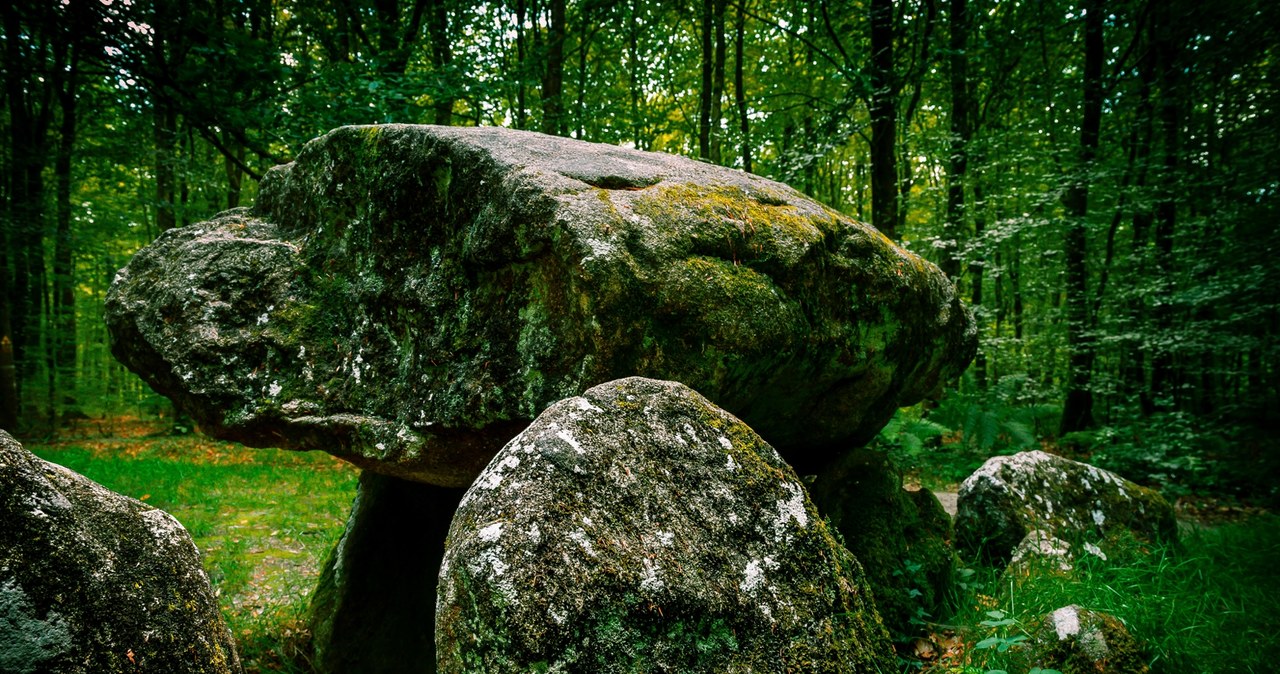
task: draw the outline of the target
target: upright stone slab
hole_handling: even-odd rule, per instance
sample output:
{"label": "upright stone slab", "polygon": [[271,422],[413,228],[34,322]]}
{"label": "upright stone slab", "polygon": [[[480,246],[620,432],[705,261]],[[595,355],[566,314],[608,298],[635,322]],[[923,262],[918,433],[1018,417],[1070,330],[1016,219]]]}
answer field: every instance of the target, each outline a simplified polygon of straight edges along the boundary
{"label": "upright stone slab", "polygon": [[831,535],[792,469],[750,428],[682,384],[637,378],[606,383],[551,406],[497,455],[465,495],[451,526],[441,571],[436,634],[440,673],[523,672],[890,672],[897,666],[859,564]]}
{"label": "upright stone slab", "polygon": [[859,559],[875,592],[875,601],[883,620],[895,638],[925,636],[922,620],[939,618],[945,600],[952,590],[955,555],[952,543],[952,521],[932,492],[925,490],[909,492],[903,488],[901,475],[888,461],[885,453],[871,448],[860,448],[847,453],[816,478],[810,490],[814,502],[819,510],[840,533],[847,547]]}
{"label": "upright stone slab", "polygon": [[617,377],[639,375],[683,381],[750,424],[804,472],[874,435],[898,406],[911,404],[968,364],[977,343],[974,323],[939,270],[878,233],[771,180],[682,158],[505,129],[390,125],[340,128],[304,146],[294,163],[269,171],[253,210],[232,210],[206,222],[167,231],[119,272],[106,304],[113,353],[158,391],[175,399],[212,435],[253,445],[326,450],[382,474],[449,486],[466,487],[499,448],[551,403]]}
{"label": "upright stone slab", "polygon": [[362,473],[356,499],[344,534],[328,558],[310,605],[314,669],[321,674],[357,672],[364,674],[417,674],[434,671],[434,613],[439,565],[449,524],[463,490],[407,481],[370,472]]}
{"label": "upright stone slab", "polygon": [[7,674],[133,672],[173,674],[231,674],[243,671],[194,544],[182,526],[167,513],[107,489],[63,467],[42,460],[27,451],[5,432],[0,430],[0,672]]}
{"label": "upright stone slab", "polygon": [[1035,531],[1073,543],[1095,543],[1111,531],[1126,529],[1147,540],[1177,540],[1177,531],[1173,508],[1159,493],[1131,482],[1108,471],[1037,450],[991,458],[961,484],[955,526],[957,543],[964,552],[1000,562],[1009,562],[1011,552],[1030,532]]}

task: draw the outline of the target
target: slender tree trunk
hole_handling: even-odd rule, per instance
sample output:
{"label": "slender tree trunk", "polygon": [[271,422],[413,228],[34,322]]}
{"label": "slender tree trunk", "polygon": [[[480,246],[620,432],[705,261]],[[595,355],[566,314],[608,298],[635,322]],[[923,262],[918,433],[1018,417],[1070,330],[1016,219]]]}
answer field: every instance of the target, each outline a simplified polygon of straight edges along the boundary
{"label": "slender tree trunk", "polygon": [[71,217],[72,160],[76,139],[77,115],[76,107],[77,63],[74,56],[64,84],[58,93],[62,116],[59,143],[55,160],[56,194],[56,224],[53,268],[54,278],[54,357],[57,373],[57,387],[62,393],[65,414],[76,414],[76,319],[74,286],[73,239]]}
{"label": "slender tree trunk", "polygon": [[453,58],[451,42],[449,35],[447,5],[445,0],[432,0],[427,23],[431,44],[431,57],[438,81],[442,82],[434,107],[434,123],[438,125],[452,125],[456,97],[453,92],[453,80],[451,72]]}
{"label": "slender tree trunk", "polygon": [[564,71],[564,46],[566,35],[566,0],[550,0],[550,21],[546,67],[542,90],[543,114],[543,132],[554,135],[564,135],[563,77]]}
{"label": "slender tree trunk", "polygon": [[735,30],[735,61],[734,76],[735,100],[739,118],[739,128],[741,135],[741,154],[744,172],[753,173],[752,160],[752,151],[750,135],[749,112],[746,97],[744,79],[744,51],[746,16],[746,0],[741,0],[737,5],[737,20]]}
{"label": "slender tree trunk", "polygon": [[[1159,130],[1162,138],[1162,170],[1158,185],[1154,216],[1154,254],[1160,302],[1154,308],[1155,332],[1164,336],[1172,332],[1174,315],[1172,299],[1174,288],[1173,236],[1176,227],[1178,199],[1183,196],[1179,187],[1181,140],[1181,91],[1178,73],[1173,71],[1179,67],[1176,51],[1182,46],[1175,43],[1170,33],[1173,29],[1167,7],[1156,8],[1153,38],[1157,64]],[[1173,404],[1179,396],[1173,354],[1168,346],[1160,346],[1153,350],[1151,387],[1158,404]]]}
{"label": "slender tree trunk", "polygon": [[517,85],[516,108],[514,112],[514,124],[517,129],[525,129],[527,125],[527,90],[526,83],[527,53],[525,27],[527,16],[526,0],[516,0],[516,38],[517,54],[516,75]]}
{"label": "slender tree trunk", "polygon": [[236,141],[229,133],[223,132],[223,143],[239,162],[233,160],[231,156],[224,156],[225,171],[228,183],[227,194],[227,209],[237,208],[240,204],[244,173],[241,167],[246,158],[246,150],[244,146]]}
{"label": "slender tree trunk", "polygon": [[1083,98],[1079,161],[1063,199],[1068,219],[1064,250],[1066,273],[1065,295],[1069,359],[1064,406],[1060,432],[1064,434],[1089,428],[1094,425],[1093,411],[1092,372],[1095,356],[1086,267],[1088,210],[1090,177],[1099,142],[1103,95],[1102,68],[1104,56],[1102,0],[1086,0],[1085,5],[1085,19]]}
{"label": "slender tree trunk", "polygon": [[950,0],[950,73],[951,107],[949,157],[947,175],[947,213],[943,246],[940,252],[940,268],[954,281],[958,280],[960,273],[959,246],[965,230],[965,182],[968,164],[968,143],[970,139],[967,42],[968,32],[967,0]]}
{"label": "slender tree trunk", "polygon": [[177,115],[166,103],[156,100],[154,116],[155,171],[155,203],[157,228],[162,232],[173,228],[177,225],[175,197],[176,182],[177,124]]}
{"label": "slender tree trunk", "polygon": [[701,40],[701,86],[699,92],[698,157],[704,159],[711,160],[711,125],[714,70],[714,17],[716,0],[703,0],[702,7]]}
{"label": "slender tree trunk", "polygon": [[892,0],[869,0],[871,44],[871,101],[870,105],[872,188],[872,225],[892,240],[897,238],[898,206],[898,177],[896,144],[897,88],[894,66],[894,13]]}
{"label": "slender tree trunk", "polygon": [[714,39],[714,55],[709,132],[709,159],[718,164],[722,163],[722,137],[721,122],[723,118],[723,99],[725,87],[725,72],[726,50],[725,24],[726,0],[715,0],[713,9]]}

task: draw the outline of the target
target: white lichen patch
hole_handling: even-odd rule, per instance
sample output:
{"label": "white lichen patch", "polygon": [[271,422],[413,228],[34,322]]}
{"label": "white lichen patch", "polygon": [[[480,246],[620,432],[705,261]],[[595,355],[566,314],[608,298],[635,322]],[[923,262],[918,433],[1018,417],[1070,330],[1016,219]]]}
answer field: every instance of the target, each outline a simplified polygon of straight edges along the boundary
{"label": "white lichen patch", "polygon": [[1105,515],[1101,509],[1094,509],[1091,514],[1093,521],[1098,527],[1102,527],[1106,519]]}
{"label": "white lichen patch", "polygon": [[[723,436],[719,436],[718,440],[721,446],[727,451],[731,451],[733,448],[733,444],[727,437]],[[732,457],[730,457],[730,462],[732,462]]]}
{"label": "white lichen patch", "polygon": [[1072,605],[1057,609],[1052,613],[1051,620],[1057,637],[1060,641],[1065,640],[1079,633],[1080,629],[1079,615],[1076,606]]}
{"label": "white lichen patch", "polygon": [[1089,553],[1105,561],[1107,558],[1106,554],[1096,545],[1088,542],[1085,542],[1082,547]]}
{"label": "white lichen patch", "polygon": [[165,545],[175,547],[185,547],[190,543],[190,539],[184,527],[173,517],[164,511],[157,509],[149,509],[140,513],[142,519],[157,541]]}
{"label": "white lichen patch", "polygon": [[659,576],[657,564],[648,558],[643,558],[640,585],[640,589],[645,592],[651,593],[655,593],[664,589],[665,585]]}
{"label": "white lichen patch", "polygon": [[759,560],[750,560],[744,570],[744,577],[738,588],[742,591],[749,593],[753,593],[764,583],[764,572],[761,564]]}
{"label": "white lichen patch", "polygon": [[725,469],[731,472],[737,470],[737,465],[732,455],[727,455],[727,461],[726,459]]}
{"label": "white lichen patch", "polygon": [[270,397],[276,397],[280,394],[283,389],[278,380],[273,380],[271,384],[267,388],[267,392]]}
{"label": "white lichen patch", "polygon": [[579,442],[576,440],[568,430],[560,429],[555,435],[568,444],[580,455],[584,455],[586,453]]}
{"label": "white lichen patch", "polygon": [[783,482],[781,486],[788,493],[787,497],[777,501],[778,516],[775,522],[775,534],[780,540],[785,534],[788,526],[793,519],[801,529],[808,528],[808,515],[805,509],[805,494],[800,485],[790,482]]}
{"label": "white lichen patch", "polygon": [[478,535],[479,539],[483,542],[490,543],[496,542],[502,535],[503,522],[495,522],[479,530]]}
{"label": "white lichen patch", "polygon": [[568,537],[576,543],[589,555],[593,557],[597,556],[596,550],[583,529],[579,528],[569,533]]}

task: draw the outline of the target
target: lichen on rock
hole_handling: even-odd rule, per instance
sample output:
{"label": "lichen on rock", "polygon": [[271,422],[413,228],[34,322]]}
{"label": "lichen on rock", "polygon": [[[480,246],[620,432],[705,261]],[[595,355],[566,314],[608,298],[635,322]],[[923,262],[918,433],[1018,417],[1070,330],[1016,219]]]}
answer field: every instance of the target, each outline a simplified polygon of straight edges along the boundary
{"label": "lichen on rock", "polygon": [[834,539],[792,469],[752,429],[682,384],[630,377],[604,384],[551,406],[498,453],[463,498],[450,530],[441,571],[436,636],[440,672],[810,671],[817,672],[892,671],[894,659],[858,561]]}
{"label": "lichen on rock", "polygon": [[1096,545],[1113,531],[1128,531],[1145,540],[1176,541],[1177,531],[1172,507],[1159,493],[1104,470],[1037,450],[989,459],[960,486],[955,527],[957,544],[965,553],[1000,562],[1008,561],[1013,550],[1030,532],[1035,531],[1073,543]]}
{"label": "lichen on rock", "polygon": [[242,671],[230,633],[224,622],[196,548],[184,528],[167,513],[107,489],[67,469],[34,457],[5,432],[0,431],[0,672],[80,674],[133,671],[184,674],[233,674]]}
{"label": "lichen on rock", "polygon": [[106,303],[113,353],[158,391],[175,399],[210,434],[252,445],[325,450],[384,475],[465,488],[500,447],[548,405],[605,381],[634,374],[683,381],[751,425],[804,471],[873,436],[899,406],[913,403],[966,366],[976,347],[975,323],[942,273],[873,230],[774,181],[686,159],[505,129],[392,125],[340,128],[306,145],[293,163],[268,172],[254,206],[166,232],[119,273]]}

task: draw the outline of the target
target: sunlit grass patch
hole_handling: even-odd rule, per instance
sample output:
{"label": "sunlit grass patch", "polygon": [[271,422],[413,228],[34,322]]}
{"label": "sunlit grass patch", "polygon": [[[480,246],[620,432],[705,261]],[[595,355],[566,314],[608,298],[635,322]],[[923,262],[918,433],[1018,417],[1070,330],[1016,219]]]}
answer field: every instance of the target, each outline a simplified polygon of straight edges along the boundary
{"label": "sunlit grass patch", "polygon": [[205,567],[248,671],[305,671],[305,654],[298,650],[306,642],[305,611],[323,560],[341,534],[354,494],[358,470],[326,454],[250,448],[194,436],[87,441],[28,447],[39,456],[77,471],[113,490],[139,499],[171,513],[187,528],[204,557]]}

